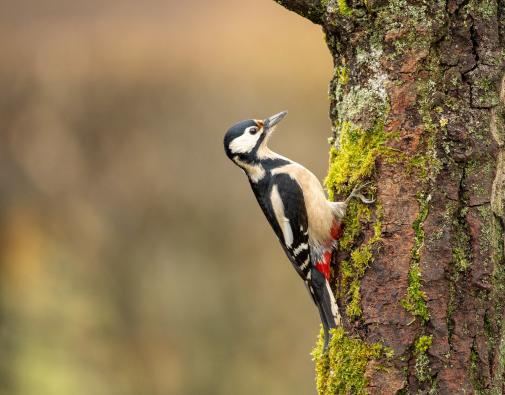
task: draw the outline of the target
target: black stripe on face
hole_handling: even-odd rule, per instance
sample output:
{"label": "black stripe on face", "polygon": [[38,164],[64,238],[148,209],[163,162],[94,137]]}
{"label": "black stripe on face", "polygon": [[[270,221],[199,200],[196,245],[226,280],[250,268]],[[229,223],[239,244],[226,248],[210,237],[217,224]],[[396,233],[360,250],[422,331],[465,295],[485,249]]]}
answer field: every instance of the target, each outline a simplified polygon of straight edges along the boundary
{"label": "black stripe on face", "polygon": [[263,129],[261,129],[259,133],[261,133],[260,137],[257,142],[255,146],[251,152],[251,156],[254,158],[257,158],[257,154],[258,150],[265,138],[267,134],[267,132]]}

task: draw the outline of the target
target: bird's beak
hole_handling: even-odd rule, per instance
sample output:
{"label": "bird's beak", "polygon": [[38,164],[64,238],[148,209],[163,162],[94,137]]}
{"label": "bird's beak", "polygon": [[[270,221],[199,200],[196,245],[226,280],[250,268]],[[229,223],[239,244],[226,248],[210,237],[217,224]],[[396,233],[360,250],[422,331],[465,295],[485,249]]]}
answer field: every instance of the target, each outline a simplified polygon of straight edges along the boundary
{"label": "bird's beak", "polygon": [[264,127],[265,129],[269,129],[273,127],[277,124],[286,116],[288,112],[286,111],[282,111],[264,120]]}

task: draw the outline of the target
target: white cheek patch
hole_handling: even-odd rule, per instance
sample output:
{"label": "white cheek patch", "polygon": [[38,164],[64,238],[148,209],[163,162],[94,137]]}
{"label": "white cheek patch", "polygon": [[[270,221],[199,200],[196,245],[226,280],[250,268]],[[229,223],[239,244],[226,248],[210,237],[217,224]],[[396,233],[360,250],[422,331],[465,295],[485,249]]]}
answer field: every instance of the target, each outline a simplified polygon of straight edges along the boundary
{"label": "white cheek patch", "polygon": [[256,145],[261,135],[260,131],[253,135],[249,133],[249,128],[244,131],[242,135],[236,138],[231,142],[229,147],[232,153],[248,153],[252,151]]}
{"label": "white cheek patch", "polygon": [[280,227],[283,234],[284,240],[286,247],[291,247],[293,240],[293,234],[289,220],[285,217],[284,210],[284,206],[282,200],[278,191],[277,185],[274,185],[270,196],[272,204],[273,209],[278,223]]}

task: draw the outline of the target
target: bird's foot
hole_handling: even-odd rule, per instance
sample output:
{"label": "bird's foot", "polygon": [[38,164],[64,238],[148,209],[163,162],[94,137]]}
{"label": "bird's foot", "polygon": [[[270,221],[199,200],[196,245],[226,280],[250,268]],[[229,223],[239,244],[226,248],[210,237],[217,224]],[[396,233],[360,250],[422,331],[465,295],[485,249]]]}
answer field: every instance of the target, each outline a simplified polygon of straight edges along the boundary
{"label": "bird's foot", "polygon": [[369,199],[364,196],[361,192],[362,189],[371,184],[371,182],[366,182],[356,186],[348,197],[347,196],[346,203],[347,203],[353,198],[357,198],[361,200],[363,203],[367,204],[371,204],[375,202],[375,199]]}

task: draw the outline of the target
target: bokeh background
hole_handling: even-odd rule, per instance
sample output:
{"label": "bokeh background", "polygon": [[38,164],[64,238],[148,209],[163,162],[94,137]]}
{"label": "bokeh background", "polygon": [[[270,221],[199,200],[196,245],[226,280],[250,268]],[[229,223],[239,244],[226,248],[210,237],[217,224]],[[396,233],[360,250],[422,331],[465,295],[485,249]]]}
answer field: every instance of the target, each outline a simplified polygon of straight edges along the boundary
{"label": "bokeh background", "polygon": [[327,87],[332,65],[320,28],[269,0],[132,1],[1,0],[0,11],[0,395],[315,394],[310,353],[319,329],[317,312],[257,206],[244,175],[223,155],[222,138],[228,126],[241,119],[265,117],[287,108],[290,112],[272,140],[273,148],[311,168],[322,180],[326,170],[329,132]]}

